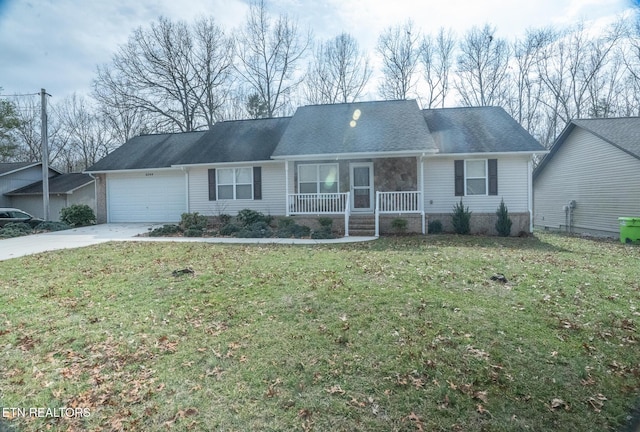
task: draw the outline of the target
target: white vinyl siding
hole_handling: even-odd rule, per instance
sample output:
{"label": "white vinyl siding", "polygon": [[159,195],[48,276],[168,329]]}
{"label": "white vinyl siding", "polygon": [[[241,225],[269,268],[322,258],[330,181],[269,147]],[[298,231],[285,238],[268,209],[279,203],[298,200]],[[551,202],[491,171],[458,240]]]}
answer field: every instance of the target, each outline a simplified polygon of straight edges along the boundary
{"label": "white vinyl siding", "polygon": [[209,190],[208,169],[216,169],[216,176],[219,171],[227,169],[226,167],[214,166],[189,168],[189,211],[207,215],[229,214],[236,215],[239,211],[247,208],[267,214],[276,216],[285,214],[285,185],[284,162],[282,163],[270,163],[262,165],[257,163],[253,166],[261,166],[262,180],[262,200],[242,199],[231,200],[225,199],[209,200]]}
{"label": "white vinyl siding", "polygon": [[455,196],[455,184],[454,161],[461,157],[437,157],[425,158],[424,163],[424,207],[426,213],[451,213],[453,207],[462,197],[463,202],[472,212],[481,213],[495,213],[503,197],[509,212],[528,212],[528,187],[529,183],[528,168],[529,155],[517,156],[490,156],[497,159],[498,189],[498,195],[485,195]]}
{"label": "white vinyl siding", "polygon": [[563,207],[572,200],[576,200],[576,207],[573,213],[573,226],[575,232],[599,233],[617,236],[619,232],[619,224],[618,217],[640,217],[640,161],[627,153],[604,141],[582,128],[575,127],[562,146],[555,154],[537,178],[534,187],[534,225],[539,228],[564,229],[565,223],[565,214]]}
{"label": "white vinyl siding", "polygon": [[186,197],[185,176],[182,171],[151,171],[144,172],[107,174],[107,198],[108,222],[176,222],[180,220],[181,216],[186,210]]}

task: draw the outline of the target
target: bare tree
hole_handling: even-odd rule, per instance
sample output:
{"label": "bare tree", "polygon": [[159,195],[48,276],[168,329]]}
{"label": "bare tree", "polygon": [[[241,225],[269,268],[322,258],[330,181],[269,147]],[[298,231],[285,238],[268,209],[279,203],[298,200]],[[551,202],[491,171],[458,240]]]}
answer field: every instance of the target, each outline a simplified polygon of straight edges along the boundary
{"label": "bare tree", "polygon": [[251,93],[257,93],[266,106],[269,117],[286,112],[287,100],[303,78],[296,74],[298,65],[303,58],[311,42],[311,33],[301,34],[296,22],[291,20],[285,15],[280,15],[274,19],[269,15],[263,0],[259,0],[251,4],[245,25],[240,31],[236,39],[237,72],[251,89]]}
{"label": "bare tree", "polygon": [[597,81],[599,76],[603,75],[608,63],[612,58],[613,50],[622,36],[622,27],[614,24],[605,35],[591,36],[582,23],[574,28],[563,32],[556,32],[551,43],[542,50],[540,60],[537,64],[540,78],[546,94],[540,101],[546,106],[550,123],[547,139],[551,142],[564,126],[574,118],[579,118],[590,113],[590,91],[595,94],[594,89],[598,86]]}
{"label": "bare tree", "polygon": [[86,168],[94,164],[112,150],[114,146],[114,141],[111,129],[102,117],[96,114],[83,97],[74,94],[57,105],[56,109],[63,132],[67,137],[68,143],[65,154],[65,164],[68,170],[78,171]]}
{"label": "bare tree", "polygon": [[205,127],[211,127],[217,117],[217,112],[226,94],[232,68],[232,43],[212,19],[198,21],[191,29],[183,22],[174,22],[161,17],[158,22],[152,24],[149,29],[138,28],[113,57],[112,64],[98,68],[98,75],[94,83],[94,90],[98,98],[107,107],[117,111],[123,107],[129,110],[140,110],[157,116],[159,129],[168,130],[190,131]]}
{"label": "bare tree", "polygon": [[450,78],[449,76],[453,65],[453,57],[455,46],[455,38],[452,31],[441,28],[435,37],[428,35],[423,38],[421,46],[420,58],[423,68],[423,74],[428,92],[425,105],[427,108],[444,107],[446,98],[449,92]]}
{"label": "bare tree", "polygon": [[505,105],[507,96],[508,68],[510,57],[510,49],[506,40],[495,37],[496,29],[486,24],[482,29],[475,27],[466,33],[460,44],[460,53],[458,57],[456,88],[464,105],[470,106]]}
{"label": "bare tree", "polygon": [[310,64],[305,81],[305,96],[310,103],[346,103],[356,101],[361,95],[371,76],[372,71],[367,57],[360,49],[356,40],[350,34],[342,33],[331,40],[320,44],[315,53],[314,58]]}
{"label": "bare tree", "polygon": [[510,77],[512,93],[508,100],[507,111],[526,129],[534,136],[538,136],[542,134],[541,110],[540,101],[542,97],[543,88],[538,74],[537,65],[542,51],[553,39],[553,32],[548,29],[538,29],[536,30],[527,30],[524,37],[513,42],[512,73]]}
{"label": "bare tree", "polygon": [[416,77],[415,78],[419,55],[419,33],[413,29],[413,23],[410,19],[404,25],[387,28],[378,38],[377,51],[382,56],[382,70],[383,78],[379,87],[379,93],[383,99],[406,99],[415,95]]}

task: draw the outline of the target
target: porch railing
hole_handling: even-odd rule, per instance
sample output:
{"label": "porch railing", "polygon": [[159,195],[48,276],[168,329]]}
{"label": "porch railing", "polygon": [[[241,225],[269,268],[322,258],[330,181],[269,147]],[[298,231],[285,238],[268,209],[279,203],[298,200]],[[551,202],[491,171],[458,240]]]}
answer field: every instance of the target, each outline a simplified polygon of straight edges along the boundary
{"label": "porch railing", "polygon": [[345,220],[345,236],[349,235],[350,196],[349,191],[345,193],[326,193],[294,194],[288,194],[287,199],[287,204],[288,214],[295,215],[344,214]]}
{"label": "porch railing", "polygon": [[379,218],[380,214],[393,214],[410,213],[421,214],[422,220],[422,233],[425,234],[425,215],[422,203],[420,191],[385,192],[376,191],[375,219],[375,236],[379,237]]}

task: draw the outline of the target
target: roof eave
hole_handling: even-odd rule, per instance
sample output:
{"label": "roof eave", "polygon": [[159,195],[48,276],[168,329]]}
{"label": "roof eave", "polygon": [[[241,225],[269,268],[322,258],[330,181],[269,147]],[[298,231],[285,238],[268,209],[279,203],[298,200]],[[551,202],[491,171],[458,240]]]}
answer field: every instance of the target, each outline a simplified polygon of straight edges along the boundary
{"label": "roof eave", "polygon": [[366,152],[344,153],[309,154],[297,155],[272,156],[272,159],[277,160],[308,160],[331,159],[337,160],[359,158],[371,158],[394,157],[419,156],[427,154],[434,154],[439,151],[436,149],[426,149],[424,150],[390,151],[388,152]]}

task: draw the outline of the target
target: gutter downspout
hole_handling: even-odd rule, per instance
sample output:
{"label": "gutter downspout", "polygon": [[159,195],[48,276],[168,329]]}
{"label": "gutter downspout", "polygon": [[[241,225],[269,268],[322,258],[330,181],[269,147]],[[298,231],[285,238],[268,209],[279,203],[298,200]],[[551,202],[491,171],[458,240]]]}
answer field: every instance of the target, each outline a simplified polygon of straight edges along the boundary
{"label": "gutter downspout", "polygon": [[420,194],[419,202],[421,217],[421,224],[422,234],[425,235],[426,233],[426,223],[424,199],[424,191],[425,193],[424,186],[424,154],[419,157],[420,171],[420,188],[419,186]]}
{"label": "gutter downspout", "polygon": [[532,183],[533,161],[532,156],[528,161],[528,209],[530,218],[529,229],[529,233],[533,233],[533,187]]}
{"label": "gutter downspout", "polygon": [[[96,222],[97,224],[98,216],[98,195],[97,186],[98,182],[95,176],[91,173],[87,173],[94,181],[94,196],[95,210]],[[106,190],[105,191],[105,196],[106,194]],[[105,202],[105,206],[106,208],[106,204]],[[106,188],[106,184],[105,187]]]}
{"label": "gutter downspout", "polygon": [[186,201],[185,203],[186,213],[190,213],[189,194],[189,171],[188,167],[182,167],[182,169],[185,174],[185,189],[186,187],[185,193]]}
{"label": "gutter downspout", "polygon": [[290,215],[289,194],[289,161],[285,159],[285,216],[289,217]]}

